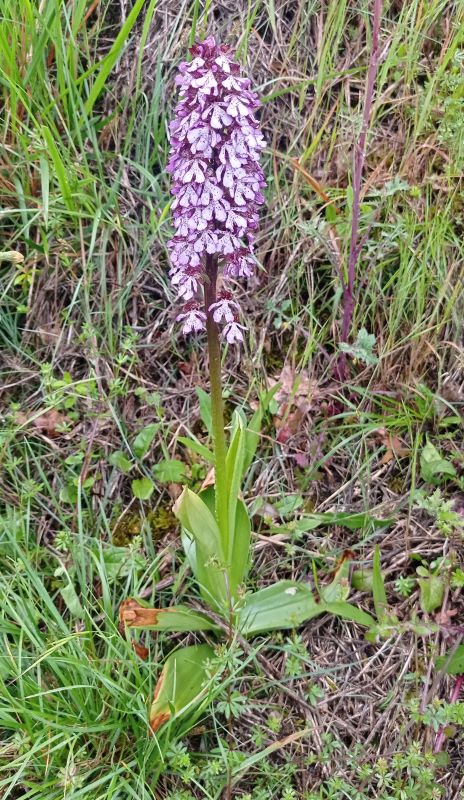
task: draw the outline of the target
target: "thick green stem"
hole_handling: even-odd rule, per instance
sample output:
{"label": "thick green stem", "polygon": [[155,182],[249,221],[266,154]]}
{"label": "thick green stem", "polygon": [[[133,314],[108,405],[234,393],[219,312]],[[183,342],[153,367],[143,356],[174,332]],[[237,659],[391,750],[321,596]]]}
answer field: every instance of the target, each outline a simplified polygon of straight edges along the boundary
{"label": "thick green stem", "polygon": [[217,266],[217,257],[207,254],[206,261],[206,269],[208,280],[205,286],[205,311],[208,318],[206,323],[209,359],[209,371],[211,395],[212,427],[214,444],[215,470],[216,517],[223,539],[225,557],[227,558],[229,540],[228,499],[226,467],[226,456],[227,450],[224,424],[221,371],[221,351],[218,327],[209,308],[216,300]]}

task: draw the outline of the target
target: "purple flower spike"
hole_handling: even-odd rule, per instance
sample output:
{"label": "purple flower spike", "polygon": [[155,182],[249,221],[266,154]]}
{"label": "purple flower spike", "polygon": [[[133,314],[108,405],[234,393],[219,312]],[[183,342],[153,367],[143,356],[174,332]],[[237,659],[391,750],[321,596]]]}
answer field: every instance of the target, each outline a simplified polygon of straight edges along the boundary
{"label": "purple flower spike", "polygon": [[[232,60],[230,48],[225,45],[217,45],[213,36],[191,48],[193,61],[181,63],[176,81],[180,89],[180,99],[175,110],[175,117],[170,125],[171,145],[170,158],[167,168],[172,175],[174,237],[168,243],[171,253],[171,280],[180,298],[188,302],[177,320],[183,320],[183,333],[197,332],[205,329],[206,317],[200,306],[205,282],[210,280],[206,262],[214,257],[220,271],[222,285],[230,278],[249,277],[254,270],[253,234],[258,224],[258,208],[264,201],[262,190],[266,184],[263,172],[259,164],[260,152],[265,145],[255,114],[259,102],[256,94],[250,90],[250,81],[241,75],[239,64]],[[224,288],[206,311],[212,313],[215,323],[223,325],[223,334],[229,343],[243,341],[243,326],[239,324],[240,306]]]}

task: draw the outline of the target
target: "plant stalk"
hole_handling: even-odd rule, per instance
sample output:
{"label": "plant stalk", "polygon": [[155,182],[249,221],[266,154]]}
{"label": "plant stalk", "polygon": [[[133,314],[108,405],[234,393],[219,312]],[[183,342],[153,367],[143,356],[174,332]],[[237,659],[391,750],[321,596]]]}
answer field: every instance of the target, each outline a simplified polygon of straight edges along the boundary
{"label": "plant stalk", "polygon": [[227,559],[229,539],[228,499],[226,467],[226,457],[227,449],[225,433],[222,394],[221,363],[221,351],[218,327],[209,308],[216,300],[217,268],[217,256],[206,254],[206,266],[207,280],[204,291],[207,335],[209,362],[209,371],[211,398],[212,426],[215,463],[215,482],[216,516],[218,525],[222,535],[224,547],[224,554]]}
{"label": "plant stalk", "polygon": [[[350,245],[346,280],[343,280],[343,308],[342,327],[340,341],[346,343],[349,338],[355,306],[355,298],[354,294],[357,264],[365,239],[359,240],[359,233],[362,177],[366,153],[366,143],[373,102],[375,84],[379,60],[379,42],[380,24],[382,12],[382,0],[374,0],[373,5],[372,44],[366,86],[361,130],[354,149],[353,168],[353,194]],[[342,353],[339,358],[337,371],[339,379],[344,380],[346,376],[346,354]]]}

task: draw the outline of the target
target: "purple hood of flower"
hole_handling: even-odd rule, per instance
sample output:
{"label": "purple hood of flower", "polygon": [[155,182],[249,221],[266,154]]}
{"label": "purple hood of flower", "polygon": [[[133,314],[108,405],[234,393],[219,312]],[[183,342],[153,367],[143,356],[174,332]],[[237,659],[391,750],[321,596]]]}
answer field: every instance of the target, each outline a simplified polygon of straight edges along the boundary
{"label": "purple hood of flower", "polygon": [[[254,265],[253,249],[254,233],[258,225],[258,207],[265,201],[261,191],[266,185],[263,172],[259,164],[260,151],[266,146],[254,114],[260,103],[256,94],[250,90],[250,80],[240,75],[240,66],[232,60],[229,46],[217,45],[213,37],[209,37],[192,48],[193,61],[180,63],[176,82],[180,88],[180,98],[170,125],[171,151],[167,169],[172,175],[172,209],[175,234],[169,244],[171,259],[171,281],[186,304],[179,316],[185,333],[204,329],[206,318],[202,305],[202,288],[207,277],[206,268],[208,255],[217,257],[223,283],[230,277],[247,277],[252,273]],[[238,305],[225,288],[209,308],[216,322],[224,325],[224,334],[229,342],[242,340]]]}

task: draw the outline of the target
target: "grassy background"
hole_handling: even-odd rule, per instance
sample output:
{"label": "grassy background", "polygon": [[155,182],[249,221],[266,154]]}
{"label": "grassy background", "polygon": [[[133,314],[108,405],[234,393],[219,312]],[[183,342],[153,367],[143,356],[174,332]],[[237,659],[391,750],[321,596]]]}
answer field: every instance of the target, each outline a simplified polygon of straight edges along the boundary
{"label": "grassy background", "polygon": [[[221,797],[234,783],[233,796],[346,798],[461,797],[462,734],[451,738],[449,764],[427,762],[434,730],[413,718],[408,703],[428,697],[435,651],[445,645],[402,632],[372,646],[355,625],[324,619],[296,633],[255,642],[245,657],[223,652],[238,722],[226,722],[227,685],[212,685],[213,705],[155,739],[147,738],[147,702],[160,661],[180,637],[146,638],[150,660],[142,663],[116,629],[120,600],[138,594],[166,606],[192,593],[170,508],[180,480],[153,467],[169,458],[181,460],[193,485],[205,478],[206,466],[177,441],[189,431],[206,443],[207,431],[196,387],[206,388],[203,343],[182,340],[173,324],[176,311],[168,279],[165,245],[170,231],[166,128],[174,101],[173,72],[194,39],[209,32],[232,44],[263,99],[262,122],[268,144],[264,164],[269,184],[258,242],[259,272],[242,294],[250,328],[246,349],[224,353],[227,406],[253,407],[260,389],[279,379],[305,403],[274,409],[290,428],[277,442],[275,420],[269,415],[245,496],[255,515],[255,582],[262,586],[276,577],[312,576],[312,558],[322,581],[348,546],[361,564],[370,564],[374,541],[380,541],[390,601],[401,620],[420,612],[416,588],[405,599],[393,589],[399,576],[413,575],[417,559],[462,558],[462,539],[447,536],[414,506],[412,491],[420,482],[419,457],[427,437],[454,463],[457,479],[443,487],[443,497],[462,506],[463,264],[464,3],[441,0],[383,3],[381,53],[363,185],[360,234],[367,234],[359,265],[353,340],[362,327],[375,336],[376,365],[351,360],[347,387],[337,385],[333,368],[340,325],[340,275],[346,268],[351,220],[351,158],[360,123],[370,43],[370,6],[341,0],[254,0],[222,3],[157,0],[78,2],[0,0],[1,149],[0,153],[1,251],[21,251],[24,262],[0,261],[1,469],[0,482],[1,634],[0,687],[0,795],[6,798],[84,798]],[[381,535],[335,528],[296,539],[283,524],[293,517],[288,497],[298,510],[372,510],[393,516],[394,524]],[[131,480],[155,477],[155,491],[145,503],[133,498]],[[134,438],[150,424],[153,438],[144,456],[134,455]],[[444,611],[462,608],[460,589],[447,583]],[[256,659],[261,650],[283,677],[278,681]],[[448,682],[442,679],[428,698],[448,695]],[[369,609],[369,593],[359,593],[359,602]]]}

